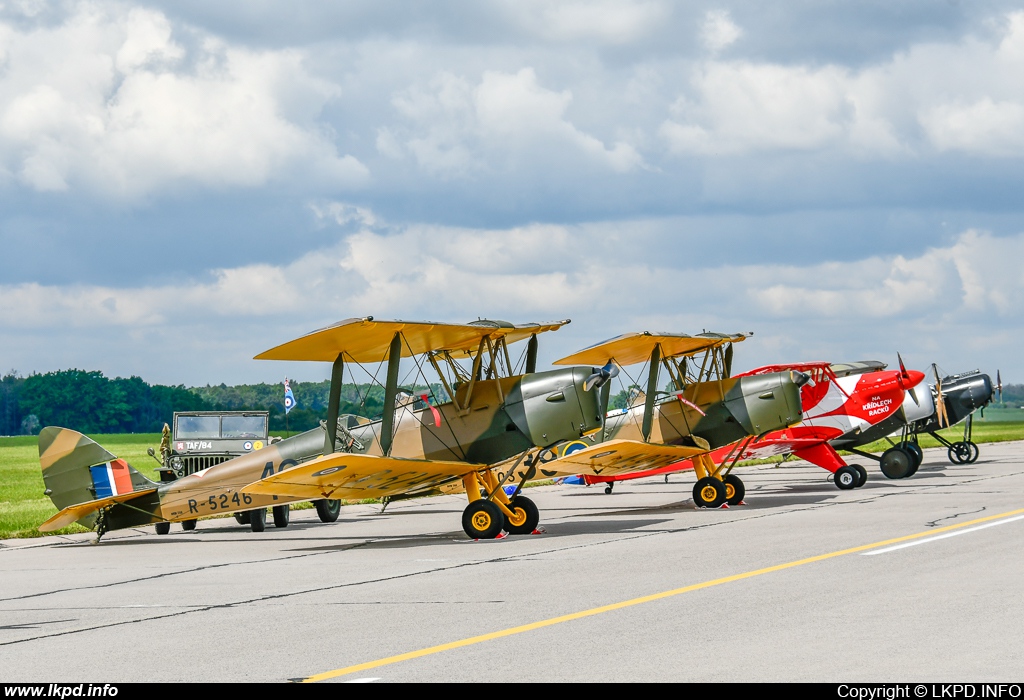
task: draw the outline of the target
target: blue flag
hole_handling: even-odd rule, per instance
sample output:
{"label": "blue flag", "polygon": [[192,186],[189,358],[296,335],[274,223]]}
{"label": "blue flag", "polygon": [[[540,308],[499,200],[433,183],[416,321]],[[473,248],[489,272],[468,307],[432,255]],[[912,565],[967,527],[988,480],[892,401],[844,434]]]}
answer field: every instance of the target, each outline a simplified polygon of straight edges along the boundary
{"label": "blue flag", "polygon": [[295,400],[287,377],[284,381],[285,394],[284,403],[286,416],[295,405]]}

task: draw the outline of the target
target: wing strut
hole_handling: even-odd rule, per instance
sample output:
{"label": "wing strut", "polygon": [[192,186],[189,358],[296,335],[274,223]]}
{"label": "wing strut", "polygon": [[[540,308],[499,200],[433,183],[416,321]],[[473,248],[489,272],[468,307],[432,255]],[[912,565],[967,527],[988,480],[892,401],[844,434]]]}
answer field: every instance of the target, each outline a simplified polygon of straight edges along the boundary
{"label": "wing strut", "polygon": [[388,363],[380,438],[380,443],[383,456],[389,456],[392,444],[394,420],[397,409],[396,404],[399,370],[401,355],[401,331],[395,333],[388,352]]}
{"label": "wing strut", "polygon": [[661,349],[661,344],[659,343],[654,346],[649,360],[650,366],[642,425],[642,435],[645,442],[649,441],[650,433],[651,433],[660,365]]}
{"label": "wing strut", "polygon": [[528,344],[526,365],[525,370],[525,374],[531,374],[536,372],[536,367],[538,348],[538,342],[536,334],[533,334],[530,339]]}
{"label": "wing strut", "polygon": [[323,454],[328,455],[335,452],[338,419],[339,415],[340,398],[342,387],[344,362],[343,353],[339,353],[333,364],[332,369],[327,418],[325,426],[326,430],[325,444]]}

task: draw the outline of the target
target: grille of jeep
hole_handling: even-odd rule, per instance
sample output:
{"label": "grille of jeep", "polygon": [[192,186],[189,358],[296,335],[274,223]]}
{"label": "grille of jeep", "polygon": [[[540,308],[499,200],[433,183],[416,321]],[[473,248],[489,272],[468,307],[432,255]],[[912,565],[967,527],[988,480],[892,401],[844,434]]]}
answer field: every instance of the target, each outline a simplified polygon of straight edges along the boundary
{"label": "grille of jeep", "polygon": [[175,464],[175,470],[179,477],[189,476],[195,473],[217,465],[232,459],[232,456],[226,455],[214,455],[212,456],[178,456],[181,465],[179,469]]}

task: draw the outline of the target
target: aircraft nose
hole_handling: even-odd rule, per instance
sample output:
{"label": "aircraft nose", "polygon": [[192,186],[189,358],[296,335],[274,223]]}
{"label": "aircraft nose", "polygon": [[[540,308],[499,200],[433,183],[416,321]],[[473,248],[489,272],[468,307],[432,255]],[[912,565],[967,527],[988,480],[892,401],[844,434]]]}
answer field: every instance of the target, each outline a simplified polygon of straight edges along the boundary
{"label": "aircraft nose", "polygon": [[923,372],[915,370],[907,370],[904,376],[900,377],[902,387],[905,389],[909,389],[915,387],[923,381],[925,377]]}
{"label": "aircraft nose", "polygon": [[798,387],[802,387],[810,381],[811,377],[809,374],[801,372],[795,371],[790,371],[790,377],[794,384]]}

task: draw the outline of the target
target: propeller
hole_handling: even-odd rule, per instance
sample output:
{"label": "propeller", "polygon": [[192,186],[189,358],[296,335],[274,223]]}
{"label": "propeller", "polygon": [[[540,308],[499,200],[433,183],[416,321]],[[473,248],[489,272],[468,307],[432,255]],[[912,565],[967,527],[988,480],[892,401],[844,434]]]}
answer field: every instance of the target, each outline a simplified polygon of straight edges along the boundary
{"label": "propeller", "polygon": [[943,398],[941,380],[938,373],[936,364],[933,362],[932,367],[936,382],[936,390],[937,394],[936,405],[936,415],[940,428],[944,427],[948,427],[948,419]]}
{"label": "propeller", "polygon": [[1002,404],[1002,390],[1001,373],[997,368],[997,383],[995,388],[997,393],[999,403]]}
{"label": "propeller", "polygon": [[[900,369],[900,377],[904,380],[909,380],[910,378],[903,361],[899,353],[897,353]],[[907,390],[915,404],[915,405],[920,406],[920,401],[913,386]]]}
{"label": "propeller", "polygon": [[594,388],[600,388],[612,378],[616,377],[619,373],[620,369],[613,360],[609,360],[605,366],[594,371],[585,381],[583,387],[584,391],[589,391]]}

